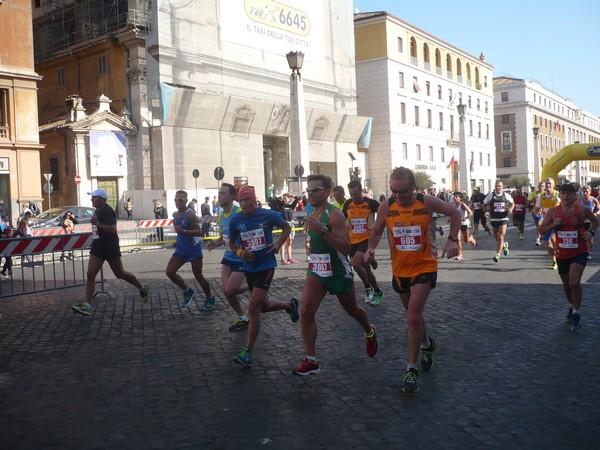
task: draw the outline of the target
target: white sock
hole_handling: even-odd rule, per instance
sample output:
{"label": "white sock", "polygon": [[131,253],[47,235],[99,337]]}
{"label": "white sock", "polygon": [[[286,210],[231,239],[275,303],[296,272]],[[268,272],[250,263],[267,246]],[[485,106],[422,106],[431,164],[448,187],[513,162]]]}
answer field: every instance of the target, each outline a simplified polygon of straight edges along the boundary
{"label": "white sock", "polygon": [[315,363],[317,362],[317,358],[314,356],[306,356],[306,360],[307,359],[312,362]]}
{"label": "white sock", "polygon": [[573,314],[579,314],[579,309],[573,309]]}
{"label": "white sock", "polygon": [[247,322],[249,321],[248,316],[245,314],[241,316],[240,315],[240,319]]}
{"label": "white sock", "polygon": [[417,364],[413,364],[409,363],[407,365],[406,371],[410,370],[408,369],[413,369],[418,370],[418,368]]}

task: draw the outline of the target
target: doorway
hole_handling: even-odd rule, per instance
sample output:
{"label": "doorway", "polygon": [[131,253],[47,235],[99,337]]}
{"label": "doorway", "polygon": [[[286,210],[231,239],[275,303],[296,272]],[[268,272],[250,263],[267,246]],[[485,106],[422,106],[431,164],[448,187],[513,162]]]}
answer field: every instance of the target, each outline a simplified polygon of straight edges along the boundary
{"label": "doorway", "polygon": [[97,183],[99,189],[104,189],[107,193],[107,203],[115,210],[117,217],[121,218],[121,211],[117,208],[119,199],[118,192],[118,178],[98,178]]}

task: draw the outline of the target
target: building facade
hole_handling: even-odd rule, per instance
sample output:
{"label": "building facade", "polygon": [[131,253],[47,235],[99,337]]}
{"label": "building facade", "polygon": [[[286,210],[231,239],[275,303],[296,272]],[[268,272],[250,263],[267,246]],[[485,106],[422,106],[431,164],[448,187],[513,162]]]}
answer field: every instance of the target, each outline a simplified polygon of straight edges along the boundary
{"label": "building facade", "polygon": [[[256,185],[259,198],[266,201],[266,188],[273,184],[278,191],[296,190],[290,148],[290,73],[285,54],[291,51],[302,51],[305,55],[302,75],[310,165],[304,173],[325,173],[339,183],[347,183],[350,177],[348,169],[355,166],[364,168],[364,152],[358,152],[357,143],[368,122],[367,117],[357,117],[352,0],[334,0],[327,2],[304,2],[300,0],[230,2],[225,0],[145,1],[103,0],[63,1],[41,0],[35,3],[36,66],[44,78],[44,87],[40,89],[41,121],[55,120],[64,114],[64,98],[77,93],[88,111],[99,109],[97,99],[101,94],[112,99],[111,110],[119,116],[129,114],[137,132],[127,140],[127,175],[119,183],[121,191],[190,189],[197,183],[203,188],[217,187],[214,170],[221,166],[225,174],[223,181]],[[102,178],[92,177],[81,182],[95,187]],[[192,176],[197,168],[199,177]]]}
{"label": "building facade", "polygon": [[[541,169],[547,161],[565,146],[575,143],[600,143],[600,118],[578,108],[573,102],[555,93],[536,82],[504,76],[494,78],[494,102],[497,154],[496,159],[498,177],[508,184],[510,175],[520,175],[528,177],[533,185],[537,184],[541,175]],[[591,160],[573,162],[559,173],[559,179],[588,184],[592,179],[600,177],[600,161]]]}
{"label": "building facade", "polygon": [[37,85],[40,79],[34,69],[33,52],[33,41],[31,25],[31,0],[14,0],[0,3],[0,197],[8,211],[13,225],[20,212],[20,204],[33,201],[41,207],[43,178],[40,169],[40,151],[43,147],[39,144],[38,121]]}
{"label": "building facade", "polygon": [[[355,32],[358,111],[359,115],[374,117],[367,163],[367,177],[374,192],[388,192],[388,178],[391,168],[401,166],[427,173],[439,189],[454,190],[458,188],[461,145],[467,160],[462,162],[469,173],[470,187],[477,185],[489,192],[495,179],[496,166],[494,134],[492,66],[487,63],[483,54],[477,58],[428,33],[385,12],[355,13]],[[460,103],[466,106],[463,122],[465,135],[464,143],[459,141],[460,119],[457,107]]]}

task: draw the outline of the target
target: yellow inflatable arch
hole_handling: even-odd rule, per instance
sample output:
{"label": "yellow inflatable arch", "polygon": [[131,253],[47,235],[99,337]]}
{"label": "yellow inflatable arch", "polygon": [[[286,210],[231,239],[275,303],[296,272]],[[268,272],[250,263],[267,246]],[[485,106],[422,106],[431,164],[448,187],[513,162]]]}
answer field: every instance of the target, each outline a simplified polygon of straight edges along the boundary
{"label": "yellow inflatable arch", "polygon": [[574,161],[583,160],[600,160],[600,144],[572,144],[563,148],[551,158],[547,162],[542,169],[541,176],[541,180],[548,178],[553,178],[556,184],[558,182],[558,173],[569,164]]}

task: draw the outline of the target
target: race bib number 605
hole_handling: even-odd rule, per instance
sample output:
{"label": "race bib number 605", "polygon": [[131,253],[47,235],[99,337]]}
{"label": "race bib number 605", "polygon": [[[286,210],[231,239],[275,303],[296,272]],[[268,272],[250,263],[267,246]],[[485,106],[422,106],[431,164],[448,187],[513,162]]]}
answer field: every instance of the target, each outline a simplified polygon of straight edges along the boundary
{"label": "race bib number 605", "polygon": [[398,250],[407,251],[416,251],[420,249],[422,245],[421,226],[402,226],[393,228],[393,236],[395,248]]}

